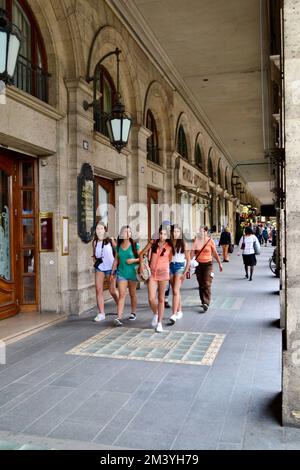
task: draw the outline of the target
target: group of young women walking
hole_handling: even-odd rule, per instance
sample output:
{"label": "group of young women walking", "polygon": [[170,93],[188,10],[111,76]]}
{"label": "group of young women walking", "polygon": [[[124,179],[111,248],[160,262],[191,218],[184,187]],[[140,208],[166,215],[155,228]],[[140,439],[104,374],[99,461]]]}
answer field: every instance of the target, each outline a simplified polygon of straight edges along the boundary
{"label": "group of young women walking", "polygon": [[[154,236],[142,250],[137,242],[133,240],[130,226],[122,226],[118,240],[108,237],[107,227],[100,221],[97,225],[93,242],[93,253],[96,281],[96,295],[99,312],[94,319],[95,323],[105,320],[104,299],[104,281],[108,281],[108,289],[117,306],[117,317],[114,321],[115,326],[122,326],[125,301],[128,289],[131,302],[131,312],[128,320],[132,321],[136,320],[137,300],[136,290],[138,281],[138,275],[143,271],[145,261],[149,267],[150,275],[147,281],[149,304],[153,314],[151,325],[158,333],[163,331],[163,321],[165,305],[165,293],[171,285],[173,296],[172,313],[169,319],[170,326],[183,317],[180,288],[190,272],[191,258],[197,266],[195,272],[198,282],[202,311],[206,313],[211,302],[211,288],[214,275],[213,268],[213,258],[215,259],[221,273],[223,268],[214,242],[205,226],[201,227],[197,236],[190,247],[185,240],[182,230],[178,225],[168,225],[160,227],[158,236]],[[256,263],[256,254],[259,254],[258,247],[259,243],[251,228],[246,227],[244,234],[239,243],[239,247],[242,252],[245,269],[245,277],[251,281]]]}
{"label": "group of young women walking", "polygon": [[147,282],[149,302],[153,314],[151,325],[158,333],[163,331],[162,321],[164,316],[165,300],[165,292],[170,282],[173,294],[172,314],[169,320],[169,325],[173,324],[183,316],[181,301],[180,289],[190,270],[191,257],[197,261],[196,273],[203,312],[207,311],[211,300],[211,286],[213,278],[213,257],[215,258],[222,272],[222,265],[214,243],[208,235],[207,227],[201,228],[197,237],[190,248],[184,238],[182,230],[178,225],[161,226],[158,235],[149,241],[142,251],[139,245],[132,237],[132,232],[129,226],[122,227],[118,239],[114,240],[108,236],[107,228],[101,221],[97,225],[93,243],[93,255],[95,263],[96,279],[96,295],[99,312],[94,319],[95,322],[103,321],[105,317],[103,292],[105,279],[107,279],[109,291],[117,305],[117,317],[114,321],[115,326],[122,326],[126,294],[128,289],[131,302],[131,313],[128,319],[133,322],[136,318],[137,301],[136,290],[138,281],[137,274],[142,271],[145,260],[149,263],[151,274]]}

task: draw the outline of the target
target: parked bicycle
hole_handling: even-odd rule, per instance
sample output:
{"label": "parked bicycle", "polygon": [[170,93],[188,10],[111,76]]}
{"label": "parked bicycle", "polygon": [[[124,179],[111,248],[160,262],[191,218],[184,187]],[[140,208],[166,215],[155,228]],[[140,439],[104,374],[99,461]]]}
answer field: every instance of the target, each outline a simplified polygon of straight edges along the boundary
{"label": "parked bicycle", "polygon": [[276,248],[275,248],[272,255],[269,259],[269,267],[272,272],[272,273],[276,275],[277,273],[276,255]]}

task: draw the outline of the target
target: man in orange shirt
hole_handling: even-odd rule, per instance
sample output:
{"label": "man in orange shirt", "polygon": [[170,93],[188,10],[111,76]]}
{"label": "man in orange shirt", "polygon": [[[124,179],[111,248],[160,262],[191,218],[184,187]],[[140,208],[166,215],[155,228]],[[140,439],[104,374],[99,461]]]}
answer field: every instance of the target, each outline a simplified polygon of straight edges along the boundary
{"label": "man in orange shirt", "polygon": [[222,265],[213,240],[208,236],[208,228],[205,226],[201,226],[199,232],[198,237],[193,241],[192,256],[195,256],[198,263],[196,270],[196,274],[199,287],[199,293],[202,304],[203,312],[207,311],[211,301],[211,287],[214,274],[213,271],[213,258],[215,258],[219,266],[220,272],[223,270]]}

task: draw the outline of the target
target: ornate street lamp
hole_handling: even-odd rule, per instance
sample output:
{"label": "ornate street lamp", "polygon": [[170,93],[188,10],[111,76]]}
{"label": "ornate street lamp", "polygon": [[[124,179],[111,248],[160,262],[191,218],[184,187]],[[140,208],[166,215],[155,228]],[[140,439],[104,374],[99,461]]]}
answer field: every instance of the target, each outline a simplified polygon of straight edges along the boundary
{"label": "ornate street lamp", "polygon": [[132,120],[125,112],[125,107],[121,101],[121,96],[119,90],[119,64],[120,60],[119,56],[121,52],[117,47],[115,50],[103,56],[97,64],[95,70],[94,77],[87,77],[87,81],[89,82],[93,81],[93,93],[94,99],[91,104],[84,100],[83,105],[84,109],[87,110],[91,107],[95,108],[100,103],[97,99],[97,82],[96,78],[100,72],[100,65],[106,58],[112,55],[116,55],[117,61],[117,88],[115,100],[111,113],[106,118],[106,125],[109,137],[111,143],[116,149],[120,153],[123,147],[127,145],[132,124]]}
{"label": "ornate street lamp", "polygon": [[4,9],[0,8],[0,80],[4,82],[7,85],[13,84],[13,79],[18,56],[21,44],[22,38],[21,32],[17,26],[13,24],[8,21],[7,13]]}

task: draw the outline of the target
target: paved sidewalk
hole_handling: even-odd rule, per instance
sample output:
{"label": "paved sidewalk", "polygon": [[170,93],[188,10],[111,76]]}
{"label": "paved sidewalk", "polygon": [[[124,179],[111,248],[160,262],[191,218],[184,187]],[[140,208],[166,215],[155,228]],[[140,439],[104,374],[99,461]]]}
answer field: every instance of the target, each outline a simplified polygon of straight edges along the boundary
{"label": "paved sidewalk", "polygon": [[[171,349],[175,345],[174,338],[185,332],[185,341],[189,342],[192,332],[225,336],[210,365],[162,362],[164,355],[153,360],[117,359],[110,356],[110,341],[106,346],[107,356],[103,358],[94,337],[101,333],[100,338],[112,331],[115,341],[120,342],[123,328],[111,329],[115,308],[112,302],[107,304],[107,321],[97,325],[91,321],[94,311],[78,319],[59,323],[7,347],[7,365],[0,367],[0,446],[27,445],[48,448],[71,448],[187,449],[300,449],[300,430],[280,427],[281,358],[281,331],[279,327],[279,308],[278,281],[269,270],[268,261],[273,249],[263,247],[253,282],[244,279],[241,257],[234,254],[230,263],[224,265],[224,272],[215,274],[213,289],[213,305],[206,314],[200,314],[195,278],[185,282],[183,293],[184,317],[172,327],[165,326],[166,334],[174,332],[168,344]],[[148,330],[151,318],[145,286],[139,292],[138,319],[134,322],[125,323],[135,345],[145,344],[134,337],[141,330]],[[157,338],[147,338],[148,346],[157,343],[157,350],[162,352],[161,335],[156,333]],[[88,355],[75,354],[82,344],[89,340]],[[131,312],[127,303],[126,313]]]}

